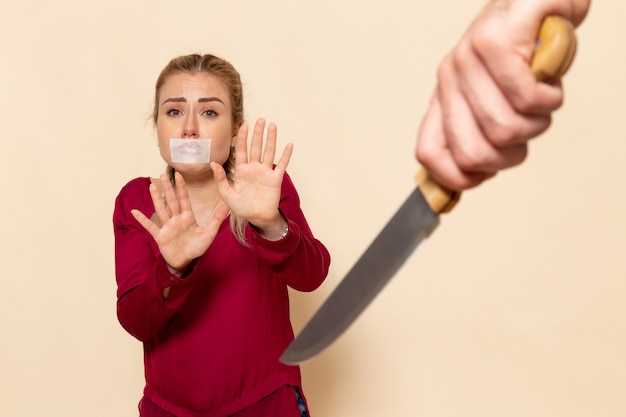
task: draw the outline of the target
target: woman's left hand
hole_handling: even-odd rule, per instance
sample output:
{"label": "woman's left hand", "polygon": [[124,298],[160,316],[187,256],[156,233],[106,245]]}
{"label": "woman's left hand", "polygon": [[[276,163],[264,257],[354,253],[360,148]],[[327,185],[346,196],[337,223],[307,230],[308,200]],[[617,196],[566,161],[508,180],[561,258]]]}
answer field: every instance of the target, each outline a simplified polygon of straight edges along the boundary
{"label": "woman's left hand", "polygon": [[267,137],[264,144],[265,119],[258,119],[255,125],[251,140],[249,154],[247,146],[248,127],[244,124],[240,128],[237,135],[235,145],[235,173],[233,185],[228,182],[224,169],[218,163],[210,163],[222,198],[235,215],[245,218],[259,230],[266,237],[278,234],[278,238],[285,227],[285,222],[278,210],[283,177],[292,155],[293,145],[287,144],[274,169],[274,161],[276,150],[277,126],[270,122],[267,131]]}

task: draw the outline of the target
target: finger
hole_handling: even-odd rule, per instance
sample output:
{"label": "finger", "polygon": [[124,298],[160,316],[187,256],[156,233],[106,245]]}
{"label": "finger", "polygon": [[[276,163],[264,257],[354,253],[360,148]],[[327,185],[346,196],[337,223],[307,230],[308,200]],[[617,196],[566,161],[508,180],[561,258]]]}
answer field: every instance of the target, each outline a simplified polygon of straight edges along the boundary
{"label": "finger", "polygon": [[150,183],[149,190],[155,210],[155,212],[163,225],[171,216],[168,207],[164,201],[164,195],[161,194],[157,186]]}
{"label": "finger", "polygon": [[263,118],[259,118],[256,123],[253,132],[250,147],[250,162],[261,162],[262,151],[263,143],[263,138],[265,126],[265,121]]}
{"label": "finger", "polygon": [[228,180],[225,172],[222,166],[213,162],[211,166],[218,190],[222,202],[225,202],[225,204],[232,204],[232,198],[236,198],[234,189],[231,185]]}
{"label": "finger", "polygon": [[452,157],[446,139],[444,132],[441,107],[438,97],[433,95],[426,115],[420,127],[415,154],[417,159],[423,167],[427,169],[433,178],[440,184],[449,189],[459,191],[476,186],[489,177],[486,173],[467,173],[461,170]]}
{"label": "finger", "polygon": [[166,204],[171,217],[180,213],[180,209],[177,197],[171,182],[167,176],[161,174],[160,180],[164,194]]}
{"label": "finger", "polygon": [[526,156],[526,146],[524,142],[520,145],[514,144],[507,147],[497,148],[489,141],[479,123],[466,97],[462,93],[456,78],[450,67],[445,67],[440,72],[440,81],[438,85],[438,97],[441,107],[444,135],[453,158],[460,169],[466,173],[483,173],[492,174],[501,169],[507,168],[522,162]]}
{"label": "finger", "polygon": [[474,26],[467,37],[467,47],[471,49],[486,67],[490,76],[516,111],[523,114],[545,114],[550,113],[562,106],[563,94],[559,84],[549,84],[537,82],[530,68],[531,60],[535,50],[537,35],[541,18],[528,18],[528,13],[508,13],[506,20],[495,16]]}
{"label": "finger", "polygon": [[567,17],[566,11],[570,11],[570,19],[574,24],[576,26],[580,25],[583,20],[588,12],[591,0],[581,0],[583,1],[574,2],[574,4],[569,4],[571,10],[566,10],[560,14]]}
{"label": "finger", "polygon": [[281,175],[284,174],[287,168],[291,158],[293,151],[293,145],[292,143],[288,143],[285,147],[281,156],[276,165],[275,171],[281,173]]}
{"label": "finger", "polygon": [[215,162],[211,162],[211,169],[213,172],[213,177],[218,187],[230,187],[230,184],[228,183],[228,179],[226,175],[226,171],[224,171],[224,167],[219,164]]}
{"label": "finger", "polygon": [[230,210],[226,203],[220,199],[214,211],[214,212],[209,221],[204,228],[214,231],[213,235],[214,237],[224,220],[229,216]]}
{"label": "finger", "polygon": [[515,109],[491,76],[482,62],[473,51],[461,47],[451,56],[449,69],[442,69],[442,72],[448,71],[459,80],[457,84],[461,94],[467,103],[471,113],[486,140],[496,147],[500,148],[523,144],[545,131],[549,126],[551,122],[550,112],[543,114],[521,114]]}
{"label": "finger", "polygon": [[131,213],[133,216],[148,233],[150,233],[153,238],[157,238],[156,237],[160,230],[158,226],[148,218],[140,211],[136,209],[131,209]]}
{"label": "finger", "polygon": [[242,164],[246,164],[248,161],[247,147],[248,125],[244,123],[239,128],[235,142],[235,166]]}
{"label": "finger", "polygon": [[212,244],[216,236],[220,229],[222,223],[228,216],[230,212],[229,208],[221,199],[216,207],[214,214],[211,217],[207,224],[201,227],[204,238],[208,248]]}
{"label": "finger", "polygon": [[270,123],[268,127],[267,136],[264,150],[263,155],[262,163],[266,165],[271,168],[273,164],[275,156],[276,149],[277,133],[277,127],[274,123]]}
{"label": "finger", "polygon": [[186,184],[182,175],[178,172],[176,172],[175,175],[177,201],[179,204],[181,212],[186,211],[191,211],[192,209],[188,194],[187,187],[186,189]]}

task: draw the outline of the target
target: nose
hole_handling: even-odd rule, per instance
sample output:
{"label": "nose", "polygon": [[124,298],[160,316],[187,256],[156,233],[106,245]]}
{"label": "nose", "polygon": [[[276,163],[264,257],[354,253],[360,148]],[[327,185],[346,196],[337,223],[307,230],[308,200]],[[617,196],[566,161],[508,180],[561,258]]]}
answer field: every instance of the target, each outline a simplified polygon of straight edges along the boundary
{"label": "nose", "polygon": [[183,138],[199,138],[198,128],[198,124],[195,115],[191,114],[185,118],[183,129]]}

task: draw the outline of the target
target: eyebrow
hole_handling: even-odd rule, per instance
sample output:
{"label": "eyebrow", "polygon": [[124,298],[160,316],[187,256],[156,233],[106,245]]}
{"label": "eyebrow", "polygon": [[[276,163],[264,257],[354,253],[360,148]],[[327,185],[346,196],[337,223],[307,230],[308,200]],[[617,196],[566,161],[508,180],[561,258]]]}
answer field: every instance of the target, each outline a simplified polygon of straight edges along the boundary
{"label": "eyebrow", "polygon": [[[222,100],[217,97],[206,97],[198,99],[198,102],[202,103],[207,102],[211,102],[216,101],[221,103],[224,104]],[[174,98],[169,98],[163,101],[161,104],[162,105],[169,102],[187,102],[187,99],[184,97],[172,97]]]}

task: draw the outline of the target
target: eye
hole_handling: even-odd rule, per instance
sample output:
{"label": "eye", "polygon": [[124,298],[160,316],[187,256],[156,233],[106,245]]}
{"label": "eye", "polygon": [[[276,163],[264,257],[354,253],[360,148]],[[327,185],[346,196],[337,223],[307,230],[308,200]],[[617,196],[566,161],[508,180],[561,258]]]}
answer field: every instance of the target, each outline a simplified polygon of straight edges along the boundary
{"label": "eye", "polygon": [[209,117],[216,117],[218,114],[213,110],[205,110],[203,113],[204,116]]}
{"label": "eye", "polygon": [[181,114],[180,110],[176,109],[177,108],[172,108],[167,111],[166,114],[170,116],[177,116]]}

